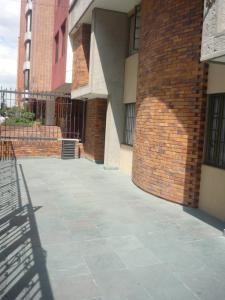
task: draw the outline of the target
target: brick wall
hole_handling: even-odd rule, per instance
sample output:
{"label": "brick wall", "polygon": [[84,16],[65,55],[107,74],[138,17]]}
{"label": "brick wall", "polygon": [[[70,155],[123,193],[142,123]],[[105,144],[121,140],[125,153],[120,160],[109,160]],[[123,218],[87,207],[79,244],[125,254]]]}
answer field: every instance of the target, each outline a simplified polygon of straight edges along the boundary
{"label": "brick wall", "polygon": [[200,178],[200,172],[203,150],[204,122],[206,101],[207,67],[199,62],[200,57],[201,35],[203,8],[203,0],[172,0],[164,1],[142,0],[142,17],[141,46],[139,60],[139,71],[137,105],[137,115],[134,150],[133,171],[133,182],[144,190],[171,201],[194,206],[198,205]]}
{"label": "brick wall", "polygon": [[96,100],[91,100],[87,102],[86,115],[86,125],[85,134],[84,153],[85,157],[86,157],[97,162],[103,162],[104,160],[105,137],[106,115],[107,101],[103,99],[94,99]]}
{"label": "brick wall", "polygon": [[55,6],[58,1],[52,0],[37,0],[33,2],[33,7],[32,11],[33,15],[32,26],[31,56],[30,84],[30,90],[47,91],[51,91],[52,81],[52,52],[54,40],[53,32],[54,28],[54,22]]}
{"label": "brick wall", "polygon": [[76,89],[83,86],[88,84],[89,76],[89,62],[90,46],[90,42],[91,26],[88,24],[83,24],[75,34],[74,33],[73,40],[73,70],[72,89]]}
{"label": "brick wall", "polygon": [[25,140],[18,140],[16,141],[12,141],[12,145],[15,153],[15,156],[18,158],[23,157],[27,158],[28,157],[60,157],[61,155],[61,142],[59,141],[39,141],[31,140],[33,141]]}

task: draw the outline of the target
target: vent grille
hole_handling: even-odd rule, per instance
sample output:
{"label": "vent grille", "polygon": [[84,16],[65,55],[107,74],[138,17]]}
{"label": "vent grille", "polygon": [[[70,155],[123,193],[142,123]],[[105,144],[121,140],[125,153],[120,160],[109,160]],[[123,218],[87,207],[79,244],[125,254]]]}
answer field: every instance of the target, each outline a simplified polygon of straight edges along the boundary
{"label": "vent grille", "polygon": [[64,159],[75,159],[75,141],[63,140],[62,143],[62,149],[61,158]]}

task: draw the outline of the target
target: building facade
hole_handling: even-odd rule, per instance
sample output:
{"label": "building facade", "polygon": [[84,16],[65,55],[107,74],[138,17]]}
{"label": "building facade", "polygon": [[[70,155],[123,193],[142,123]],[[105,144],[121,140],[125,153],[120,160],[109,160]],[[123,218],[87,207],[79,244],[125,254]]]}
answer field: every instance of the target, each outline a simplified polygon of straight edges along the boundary
{"label": "building facade", "polygon": [[51,91],[52,87],[52,63],[53,41],[53,35],[55,12],[55,0],[22,0],[21,5],[20,26],[19,47],[17,83],[17,91]]}
{"label": "building facade", "polygon": [[205,137],[204,162],[201,168],[201,181],[199,207],[209,213],[225,221],[225,134],[225,2],[222,0],[212,0],[210,1],[205,1],[204,12],[204,16],[202,42],[201,61],[208,63],[209,67],[208,76],[207,94],[208,102],[207,108]]}
{"label": "building facade", "polygon": [[[207,94],[224,93],[224,55],[225,51],[224,0],[204,0],[178,1],[172,0],[168,1],[138,0],[111,1],[105,0],[78,0],[70,2],[69,34],[73,44],[73,75],[71,95],[73,99],[83,99],[87,105],[86,130],[84,149],[86,157],[95,161],[104,163],[105,168],[113,169],[118,168],[131,175],[133,182],[142,189],[161,198],[178,203],[201,208],[220,218],[225,219],[224,179],[217,180],[217,183],[208,194],[209,180],[213,186],[213,177],[216,172],[216,178],[225,174],[224,168],[225,156],[223,149],[225,125],[221,111],[220,140],[216,140],[221,146],[214,150],[207,148],[207,136],[213,125],[209,125],[208,114],[209,98]],[[208,167],[212,150],[218,155],[219,166]],[[225,108],[222,94],[220,100],[220,109]],[[219,195],[215,196],[215,188]]]}
{"label": "building facade", "polygon": [[55,8],[54,33],[53,31],[54,44],[53,42],[52,64],[53,68],[52,69],[52,90],[65,93],[71,93],[72,73],[72,60],[73,60],[71,43],[69,39],[68,32],[68,20],[69,4],[69,0],[60,1],[56,1]]}

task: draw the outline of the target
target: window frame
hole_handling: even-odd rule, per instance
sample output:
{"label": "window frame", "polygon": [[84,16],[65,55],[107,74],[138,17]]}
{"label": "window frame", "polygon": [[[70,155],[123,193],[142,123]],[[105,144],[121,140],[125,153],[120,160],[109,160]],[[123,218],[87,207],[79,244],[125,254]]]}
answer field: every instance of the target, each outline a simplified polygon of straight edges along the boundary
{"label": "window frame", "polygon": [[[31,70],[28,69],[24,70],[24,90],[28,90],[29,92],[30,86],[30,71]],[[26,79],[26,72],[28,74]]]}
{"label": "window frame", "polygon": [[[133,103],[125,103],[125,120],[124,127],[123,140],[123,144],[126,145],[133,147],[134,135],[135,128],[136,122],[136,104],[135,102]],[[130,108],[130,112],[129,110]]]}
{"label": "window frame", "polygon": [[[136,5],[138,6],[135,6],[134,12],[129,18],[129,56],[130,56],[138,52],[140,47],[139,43],[140,39],[140,34],[141,24],[138,25],[138,19],[140,18],[139,22],[141,23],[141,5]],[[139,34],[136,33],[139,32]]]}
{"label": "window frame", "polygon": [[[30,41],[26,41],[25,46],[25,59],[26,61],[30,61],[31,55],[31,41],[29,40]],[[28,46],[28,51],[27,49]]]}
{"label": "window frame", "polygon": [[66,22],[67,24],[66,19],[61,26],[61,30],[62,42],[61,52],[62,56],[64,56],[66,48],[66,36],[67,38],[66,31],[66,26],[67,26]]}
{"label": "window frame", "polygon": [[[208,98],[207,109],[207,113],[206,132],[205,139],[204,160],[204,164],[211,166],[216,168],[225,170],[225,93],[220,93],[216,94],[210,94]],[[216,110],[216,100],[217,102],[217,113]],[[212,128],[216,125],[216,128]]]}
{"label": "window frame", "polygon": [[26,32],[32,32],[32,12],[33,11],[29,10],[26,15]]}
{"label": "window frame", "polygon": [[56,65],[59,61],[59,32],[57,32],[57,34],[55,36],[55,63]]}

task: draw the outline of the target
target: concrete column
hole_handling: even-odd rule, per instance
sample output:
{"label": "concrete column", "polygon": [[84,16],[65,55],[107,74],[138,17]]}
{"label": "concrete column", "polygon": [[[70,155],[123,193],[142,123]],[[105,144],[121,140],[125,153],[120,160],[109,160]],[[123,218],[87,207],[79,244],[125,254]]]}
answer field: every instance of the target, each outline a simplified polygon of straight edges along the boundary
{"label": "concrete column", "polygon": [[55,124],[55,98],[54,100],[50,99],[52,100],[47,100],[46,103],[46,110],[45,125],[50,126],[54,126]]}
{"label": "concrete column", "polygon": [[95,9],[93,13],[92,32],[92,43],[90,67],[91,81],[90,79],[91,88],[96,91],[101,92],[105,90],[108,95],[107,113],[106,122],[105,153],[105,158],[104,162],[105,168],[112,169],[119,168],[120,160],[120,145],[122,142],[123,135],[124,113],[123,97],[124,89],[124,82],[125,60],[127,55],[128,35],[128,18],[127,14],[101,9]]}

